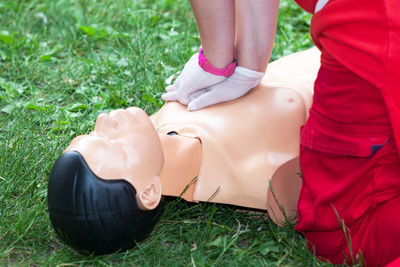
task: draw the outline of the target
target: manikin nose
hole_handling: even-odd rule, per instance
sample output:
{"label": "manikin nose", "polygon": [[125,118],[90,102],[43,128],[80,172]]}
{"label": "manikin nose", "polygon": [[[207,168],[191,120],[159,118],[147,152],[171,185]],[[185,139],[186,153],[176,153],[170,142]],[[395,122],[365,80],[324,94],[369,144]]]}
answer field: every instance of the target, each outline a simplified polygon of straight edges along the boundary
{"label": "manikin nose", "polygon": [[107,136],[113,129],[117,128],[118,124],[118,123],[115,119],[111,118],[108,114],[103,113],[98,116],[98,118],[96,122],[94,131],[99,134],[101,134]]}

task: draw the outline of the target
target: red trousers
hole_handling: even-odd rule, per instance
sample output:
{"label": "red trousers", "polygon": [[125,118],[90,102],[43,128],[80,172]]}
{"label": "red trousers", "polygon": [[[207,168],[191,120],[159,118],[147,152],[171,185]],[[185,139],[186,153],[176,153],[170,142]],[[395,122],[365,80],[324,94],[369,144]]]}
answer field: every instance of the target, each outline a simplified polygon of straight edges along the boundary
{"label": "red trousers", "polygon": [[[314,249],[317,255],[334,263],[355,262],[361,255],[368,266],[383,266],[400,256],[400,159],[399,155],[400,141],[400,15],[400,0],[329,0],[325,6],[313,16],[311,24],[311,35],[315,44],[321,51],[321,68],[315,83],[313,104],[309,119],[302,129],[301,138],[300,160],[303,179],[303,183],[298,204],[298,224],[295,228],[307,238],[310,249]],[[298,4],[312,12],[317,0],[297,0]]]}
{"label": "red trousers", "polygon": [[[376,88],[359,77],[349,72],[335,72],[322,67],[316,80],[314,100],[309,119],[302,129],[300,157],[303,183],[298,205],[298,224],[295,228],[304,234],[310,246],[319,257],[329,260],[333,263],[354,262],[361,254],[368,265],[373,266],[386,264],[400,255],[400,215],[400,157],[393,136],[392,129],[382,97]],[[356,103],[352,102],[353,94],[358,94]],[[336,93],[342,97],[335,97]]]}
{"label": "red trousers", "polygon": [[337,264],[345,262],[351,263],[357,260],[361,252],[366,263],[370,266],[383,265],[400,256],[400,159],[392,137],[388,142],[370,157],[353,156],[322,152],[303,145],[301,147],[301,165],[304,182],[299,203],[299,210],[297,230],[303,233],[309,243],[310,249],[315,249],[316,255],[329,260],[333,263]]}

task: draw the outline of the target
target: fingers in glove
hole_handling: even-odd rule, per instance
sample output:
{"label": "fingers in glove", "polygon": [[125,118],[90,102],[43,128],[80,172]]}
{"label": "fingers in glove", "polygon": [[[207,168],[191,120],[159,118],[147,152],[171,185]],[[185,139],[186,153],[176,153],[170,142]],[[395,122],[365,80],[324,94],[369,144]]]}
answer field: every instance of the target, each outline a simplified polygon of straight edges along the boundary
{"label": "fingers in glove", "polygon": [[178,77],[173,84],[167,86],[165,89],[167,92],[175,91],[179,89],[180,88],[181,80],[182,80],[181,76],[178,76]]}
{"label": "fingers in glove", "polygon": [[204,89],[197,91],[193,93],[188,97],[189,103],[193,100],[206,93],[211,90],[207,88],[205,89]]}
{"label": "fingers in glove", "polygon": [[175,84],[171,85],[170,85],[165,88],[165,91],[168,92],[176,91],[177,89],[175,85]]}
{"label": "fingers in glove", "polygon": [[219,94],[217,91],[213,90],[208,90],[196,98],[191,101],[188,105],[188,110],[191,111],[195,111],[221,102],[221,101],[218,96]]}
{"label": "fingers in glove", "polygon": [[259,84],[264,74],[265,73],[253,71],[242,67],[237,67],[234,74],[224,81],[208,88],[208,92],[201,95],[191,101],[188,106],[188,110],[196,110],[201,109],[208,106],[228,101],[239,98],[246,94],[251,89]]}
{"label": "fingers in glove", "polygon": [[174,91],[178,91],[178,96],[177,100],[181,103],[187,105],[190,101],[190,95],[199,90],[201,90],[224,81],[228,77],[216,75],[205,71],[199,66],[198,61],[198,54],[194,54],[191,58],[186,64],[184,68],[173,85],[167,87],[166,90],[169,92]]}
{"label": "fingers in glove", "polygon": [[227,79],[227,78],[223,76],[219,76],[209,73],[205,72],[203,70],[199,71],[198,71],[196,76],[193,76],[190,80],[190,84],[188,80],[186,87],[183,87],[183,82],[181,85],[182,88],[178,88],[178,101],[183,104],[186,105],[190,102],[190,96],[197,91],[205,89],[215,85],[219,84]]}
{"label": "fingers in glove", "polygon": [[178,100],[177,96],[178,98],[178,91],[173,91],[169,92],[162,94],[161,98],[165,101],[176,101]]}

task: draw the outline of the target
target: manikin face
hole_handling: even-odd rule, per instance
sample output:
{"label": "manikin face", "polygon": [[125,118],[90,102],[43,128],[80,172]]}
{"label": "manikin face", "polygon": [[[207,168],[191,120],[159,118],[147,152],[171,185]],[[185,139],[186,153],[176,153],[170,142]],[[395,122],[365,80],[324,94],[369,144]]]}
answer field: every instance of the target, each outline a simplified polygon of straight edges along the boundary
{"label": "manikin face", "polygon": [[77,151],[82,155],[88,164],[89,168],[99,177],[106,179],[124,179],[131,183],[136,189],[139,207],[143,210],[153,209],[157,206],[161,196],[161,183],[158,176],[162,169],[163,165],[163,154],[160,139],[152,123],[144,111],[138,108],[129,108],[125,110],[120,109],[110,112],[110,114],[101,114],[97,119],[94,131],[87,135],[75,137],[65,151]]}

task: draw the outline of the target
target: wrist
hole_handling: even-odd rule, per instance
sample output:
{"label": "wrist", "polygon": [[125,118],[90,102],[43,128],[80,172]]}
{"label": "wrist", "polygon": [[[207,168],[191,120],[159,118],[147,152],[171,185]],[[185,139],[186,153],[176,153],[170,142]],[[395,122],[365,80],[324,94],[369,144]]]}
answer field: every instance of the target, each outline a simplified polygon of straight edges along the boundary
{"label": "wrist", "polygon": [[201,68],[205,71],[212,74],[219,76],[223,76],[227,77],[231,76],[234,72],[236,67],[236,56],[235,54],[235,58],[232,63],[231,63],[227,66],[224,68],[217,68],[212,65],[206,58],[202,50],[202,49],[201,45],[199,50],[198,57],[198,63]]}
{"label": "wrist", "polygon": [[236,73],[246,78],[244,79],[254,84],[255,86],[259,84],[263,78],[265,74],[265,72],[260,72],[252,70],[242,66],[237,66],[235,73]]}

